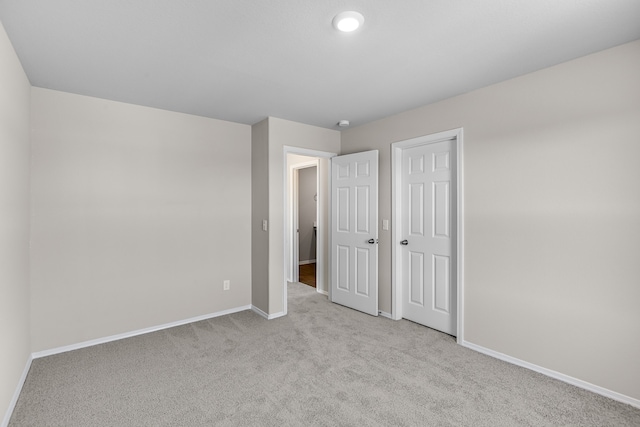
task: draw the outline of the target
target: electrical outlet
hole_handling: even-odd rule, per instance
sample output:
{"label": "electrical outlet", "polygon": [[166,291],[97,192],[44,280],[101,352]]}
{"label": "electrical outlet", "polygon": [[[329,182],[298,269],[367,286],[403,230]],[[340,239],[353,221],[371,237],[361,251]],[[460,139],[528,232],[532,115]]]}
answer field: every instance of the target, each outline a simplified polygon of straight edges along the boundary
{"label": "electrical outlet", "polygon": [[223,283],[223,290],[225,290],[225,291],[230,289],[230,280],[224,280]]}

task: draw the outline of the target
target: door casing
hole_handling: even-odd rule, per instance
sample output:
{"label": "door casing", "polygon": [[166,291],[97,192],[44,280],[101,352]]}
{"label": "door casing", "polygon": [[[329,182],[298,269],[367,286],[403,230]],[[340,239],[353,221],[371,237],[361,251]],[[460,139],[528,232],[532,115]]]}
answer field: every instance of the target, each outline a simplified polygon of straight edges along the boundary
{"label": "door casing", "polygon": [[457,280],[455,284],[457,291],[457,326],[457,342],[461,344],[464,340],[464,210],[463,203],[464,199],[463,160],[463,128],[459,128],[397,142],[392,144],[392,159],[391,163],[392,171],[392,243],[391,247],[392,257],[392,311],[391,316],[395,321],[402,318],[402,303],[403,281],[399,245],[402,236],[400,235],[402,214],[401,193],[402,151],[407,148],[449,140],[453,140],[456,147],[456,158],[457,166],[456,170],[457,204],[456,218],[457,232],[457,249],[455,254],[457,262]]}
{"label": "door casing", "polygon": [[[291,201],[291,174],[289,173],[287,159],[288,154],[293,154],[312,157],[328,159],[337,155],[337,153],[328,152],[291,146],[283,146],[283,172],[284,176],[283,183],[283,223],[284,241],[283,249],[284,254],[283,277],[284,279],[282,296],[284,309],[282,314],[286,315],[288,311],[288,294],[287,289],[288,269],[292,260],[291,253],[292,249],[291,244],[292,221],[290,205]],[[317,275],[318,283],[327,281],[321,268],[321,264],[330,269],[330,256],[326,260],[323,254],[325,246],[330,245],[330,241],[326,241],[320,237],[322,231],[321,227],[330,230],[331,211],[330,200],[330,196],[320,193],[323,187],[329,189],[330,187],[330,160],[329,163],[329,170],[327,174],[327,181],[324,186],[320,184],[320,176],[318,180],[319,193],[318,194],[318,212],[328,209],[329,213],[326,226],[322,221],[319,214],[318,221],[317,258]],[[330,285],[327,290],[330,298]],[[320,175],[320,167],[318,164],[318,174]]]}

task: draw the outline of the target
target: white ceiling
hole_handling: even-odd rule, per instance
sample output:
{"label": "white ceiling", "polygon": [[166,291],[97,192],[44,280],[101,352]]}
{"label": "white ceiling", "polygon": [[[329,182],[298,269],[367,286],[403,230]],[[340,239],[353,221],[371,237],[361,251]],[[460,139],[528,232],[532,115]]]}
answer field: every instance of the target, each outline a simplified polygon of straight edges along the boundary
{"label": "white ceiling", "polygon": [[[640,0],[185,0],[0,0],[0,18],[19,56],[32,85],[253,125],[268,115],[333,129],[341,118],[358,125],[640,38]],[[364,26],[352,34],[339,33],[330,25],[334,15],[343,10],[357,10],[365,16]]]}

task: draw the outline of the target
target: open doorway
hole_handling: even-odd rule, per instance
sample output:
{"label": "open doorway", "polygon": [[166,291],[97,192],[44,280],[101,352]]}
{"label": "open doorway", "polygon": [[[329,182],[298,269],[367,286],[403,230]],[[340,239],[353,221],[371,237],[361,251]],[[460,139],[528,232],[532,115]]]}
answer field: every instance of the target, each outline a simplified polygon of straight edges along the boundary
{"label": "open doorway", "polygon": [[[330,158],[337,154],[295,147],[285,147],[284,153],[285,157],[285,214],[284,221],[285,243],[284,247],[285,275],[285,308],[287,299],[286,294],[287,282],[299,282],[301,262],[303,267],[310,264],[315,260],[315,267],[316,291],[325,295],[330,295],[329,282],[330,271],[329,246],[329,237],[328,233],[330,217],[329,201],[330,179]],[[311,170],[315,169],[316,179],[314,192],[303,191],[303,197],[312,203],[316,211],[315,230],[313,219],[310,224],[299,226],[298,221],[299,175],[304,169]],[[310,254],[305,256],[300,254],[300,234],[310,234],[311,240],[303,241],[302,245],[315,246],[315,258]],[[304,233],[297,233],[301,227],[304,227]]]}

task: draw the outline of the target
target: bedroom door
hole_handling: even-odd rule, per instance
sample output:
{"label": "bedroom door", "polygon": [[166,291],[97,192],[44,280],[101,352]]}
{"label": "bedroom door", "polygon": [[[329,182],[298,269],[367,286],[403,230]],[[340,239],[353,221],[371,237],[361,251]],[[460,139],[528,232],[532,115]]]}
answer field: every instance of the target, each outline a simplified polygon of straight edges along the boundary
{"label": "bedroom door", "polygon": [[401,206],[400,255],[403,283],[402,317],[452,335],[456,335],[457,306],[456,283],[456,163],[455,140],[446,140],[404,149],[402,153],[401,188]]}
{"label": "bedroom door", "polygon": [[331,187],[332,194],[331,267],[331,301],[376,316],[378,315],[378,150],[333,157]]}

